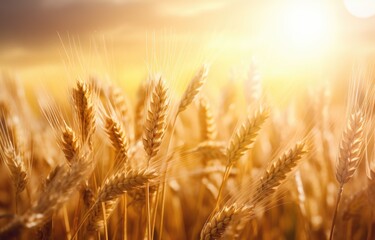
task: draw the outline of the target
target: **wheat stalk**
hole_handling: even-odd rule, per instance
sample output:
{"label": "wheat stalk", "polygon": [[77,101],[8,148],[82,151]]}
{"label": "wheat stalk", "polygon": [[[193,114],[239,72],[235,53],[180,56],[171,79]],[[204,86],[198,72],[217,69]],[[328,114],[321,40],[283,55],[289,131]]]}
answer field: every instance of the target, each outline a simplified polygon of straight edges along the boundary
{"label": "wheat stalk", "polygon": [[179,105],[177,114],[185,110],[187,107],[194,99],[197,96],[201,89],[207,77],[208,71],[208,67],[207,65],[203,65],[196,74],[190,82],[181,99]]}
{"label": "wheat stalk", "polygon": [[100,190],[98,196],[98,202],[103,202],[111,200],[117,198],[121,195],[128,191],[146,186],[146,184],[153,180],[158,176],[156,172],[147,168],[143,169],[133,169],[126,172],[122,172],[116,173],[110,177],[106,180],[103,186]]}
{"label": "wheat stalk", "polygon": [[11,176],[16,190],[16,194],[18,194],[22,192],[25,188],[27,184],[28,180],[28,175],[24,161],[24,157],[19,153],[18,153],[13,149],[9,148],[3,150],[3,157],[7,167],[8,167]]}
{"label": "wheat stalk", "polygon": [[[306,144],[302,143],[297,143],[294,147],[285,152],[277,161],[271,164],[260,179],[255,190],[255,192],[250,201],[248,199],[237,199],[237,202],[229,205],[224,205],[218,212],[215,208],[214,214],[202,229],[201,235],[201,239],[220,239],[229,227],[235,217],[239,214],[241,214],[243,222],[252,214],[254,209],[259,202],[268,198],[281,184],[289,172],[296,166],[298,162],[306,152],[304,148]],[[238,207],[240,204],[241,208]]]}
{"label": "wheat stalk", "polygon": [[91,137],[95,130],[95,117],[94,106],[92,100],[92,93],[90,88],[85,82],[77,81],[76,88],[73,89],[73,96],[74,104],[76,111],[78,119],[79,126],[82,146],[87,141],[92,148]]}
{"label": "wheat stalk", "polygon": [[87,160],[90,158],[88,153],[83,153],[78,159],[73,161],[70,168],[62,166],[56,168],[47,179],[45,189],[39,196],[30,209],[20,216],[16,216],[12,221],[0,230],[0,237],[12,235],[19,235],[22,228],[32,228],[40,226],[50,218],[55,210],[68,200],[69,200],[77,188],[92,171],[91,162]]}
{"label": "wheat stalk", "polygon": [[[95,231],[103,227],[104,223],[107,219],[112,213],[117,204],[119,197],[126,192],[145,187],[147,183],[154,180],[158,176],[157,173],[146,168],[144,169],[133,169],[127,172],[121,171],[114,174],[106,180],[101,188],[99,189],[97,198],[88,212],[89,216],[89,220],[88,229],[91,231]],[[105,213],[103,217],[103,204],[104,205]]]}
{"label": "wheat stalk", "polygon": [[222,238],[222,237],[231,224],[234,218],[236,218],[243,214],[245,208],[237,206],[237,204],[232,204],[228,206],[224,206],[221,210],[217,212],[207,221],[202,229],[200,236],[200,240],[213,240]]}
{"label": "wheat stalk", "polygon": [[80,148],[78,139],[75,133],[69,126],[65,124],[65,126],[63,130],[62,129],[61,147],[68,162],[70,164],[71,162],[75,157],[78,153]]}
{"label": "wheat stalk", "polygon": [[168,105],[168,96],[167,89],[163,80],[160,78],[153,90],[150,103],[149,109],[147,113],[146,121],[144,124],[143,145],[149,159],[155,156],[158,152],[167,126],[166,122]]}
{"label": "wheat stalk", "polygon": [[55,210],[70,198],[77,188],[91,172],[92,170],[89,154],[87,152],[81,154],[77,159],[73,161],[70,168],[62,167],[57,168],[53,178],[49,182],[44,192],[40,196],[37,200],[33,207],[26,213],[25,222],[25,226],[30,228],[33,227],[38,226],[46,219],[50,217],[54,210]]}
{"label": "wheat stalk", "polygon": [[115,118],[107,116],[105,120],[105,128],[107,135],[110,140],[112,146],[115,150],[116,154],[116,159],[118,162],[117,166],[121,167],[127,162],[128,158],[128,148],[129,148],[127,139],[122,124],[119,123]]}
{"label": "wheat stalk", "polygon": [[336,168],[336,178],[340,185],[343,185],[349,181],[354,174],[359,164],[361,156],[361,152],[364,144],[363,138],[364,130],[364,117],[361,111],[359,110],[351,114],[347,127],[344,131],[340,145],[339,154],[337,163]]}
{"label": "wheat stalk", "polygon": [[206,98],[201,98],[199,104],[199,118],[201,133],[201,139],[204,141],[211,140],[215,140],[215,139],[217,135],[217,129],[210,106]]}
{"label": "wheat stalk", "polygon": [[9,171],[14,185],[16,190],[16,196],[24,190],[28,181],[28,175],[25,162],[25,158],[23,148],[22,150],[21,145],[17,140],[17,132],[16,124],[11,120],[9,115],[4,115],[10,112],[0,112],[0,155],[3,159]]}
{"label": "wheat stalk", "polygon": [[245,152],[250,149],[251,146],[254,142],[257,136],[259,131],[266,120],[269,116],[269,109],[260,108],[258,112],[252,118],[248,118],[245,122],[232,137],[229,144],[227,148],[226,154],[228,163],[228,165],[234,165]]}
{"label": "wheat stalk", "polygon": [[216,202],[215,210],[219,207],[222,192],[227,180],[230,173],[231,169],[245,152],[250,149],[256,138],[261,127],[269,116],[269,109],[260,108],[252,118],[247,118],[245,122],[237,131],[232,137],[226,151],[227,163],[222,182],[220,186]]}
{"label": "wheat stalk", "polygon": [[339,154],[336,167],[336,178],[340,185],[338,191],[336,204],[331,227],[330,236],[329,240],[333,239],[333,235],[334,231],[338,208],[341,198],[343,190],[344,185],[351,179],[355,172],[358,167],[361,157],[362,151],[364,144],[364,138],[363,140],[364,130],[365,118],[361,110],[356,110],[351,114],[346,127],[343,133],[340,145]]}
{"label": "wheat stalk", "polygon": [[277,161],[271,164],[265,172],[260,179],[251,201],[251,205],[255,206],[256,205],[263,200],[268,198],[271,194],[275,192],[287,175],[296,166],[298,162],[306,152],[305,147],[305,143],[297,143],[294,147],[290,149],[277,159]]}

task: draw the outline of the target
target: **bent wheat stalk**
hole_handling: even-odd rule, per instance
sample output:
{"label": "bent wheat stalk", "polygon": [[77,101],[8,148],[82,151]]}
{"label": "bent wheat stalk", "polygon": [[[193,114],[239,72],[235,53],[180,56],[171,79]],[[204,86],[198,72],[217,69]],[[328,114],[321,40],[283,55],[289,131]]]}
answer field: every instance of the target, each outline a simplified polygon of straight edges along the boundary
{"label": "bent wheat stalk", "polygon": [[[143,169],[133,169],[126,172],[123,171],[117,172],[110,177],[104,182],[103,186],[99,189],[96,201],[92,205],[88,210],[75,231],[72,238],[73,239],[76,237],[79,231],[88,218],[92,221],[88,224],[93,224],[92,228],[96,228],[96,224],[99,222],[95,219],[99,213],[106,218],[111,214],[104,213],[107,207],[111,208],[115,206],[115,201],[117,201],[120,196],[128,191],[144,187],[149,183],[155,179],[158,175],[156,171],[150,170],[147,168]],[[106,219],[103,219],[103,223],[104,227]]]}
{"label": "bent wheat stalk", "polygon": [[178,110],[177,115],[186,109],[199,93],[207,77],[208,71],[208,67],[207,65],[203,65],[192,79],[184,93],[180,101]]}
{"label": "bent wheat stalk", "polygon": [[[156,156],[159,150],[167,128],[167,113],[169,101],[168,91],[162,78],[161,77],[154,87],[151,97],[146,119],[144,126],[143,142],[144,148],[147,154],[147,167],[149,167],[150,162],[152,158]],[[151,223],[150,219],[151,215],[150,203],[149,184],[147,183],[145,191],[147,197],[146,201],[147,217],[147,224],[148,228],[147,232],[149,240],[151,237]]]}
{"label": "bent wheat stalk", "polygon": [[257,136],[259,131],[266,120],[269,116],[269,109],[260,108],[257,112],[254,117],[246,119],[246,121],[231,138],[229,145],[226,152],[227,162],[226,169],[224,173],[222,182],[217,197],[215,209],[217,209],[219,205],[221,198],[222,191],[226,184],[227,179],[230,173],[231,168],[233,167],[244,153],[251,148]]}
{"label": "bent wheat stalk", "polygon": [[103,186],[99,192],[97,202],[103,202],[115,199],[126,192],[131,190],[143,187],[158,176],[157,172],[153,170],[147,169],[149,168],[139,169],[141,170],[133,169],[127,172],[119,172],[115,174],[106,180]]}
{"label": "bent wheat stalk", "polygon": [[300,143],[297,143],[294,147],[290,149],[277,159],[277,161],[271,164],[260,179],[251,201],[250,205],[255,206],[263,200],[265,199],[275,192],[287,175],[296,166],[298,162],[307,151],[305,149],[305,143],[304,142]]}
{"label": "bent wheat stalk", "polygon": [[229,206],[224,206],[220,211],[216,212],[204,226],[201,232],[200,239],[203,240],[211,240],[220,239],[223,235],[230,225],[233,219],[239,217],[240,214],[244,212],[244,208],[242,207],[237,206],[237,204],[233,204]]}
{"label": "bent wheat stalk", "polygon": [[[235,217],[239,217],[239,213],[243,219],[236,219],[240,222],[241,220],[246,221],[253,213],[256,206],[264,200],[268,198],[273,194],[286,178],[287,174],[291,172],[298,162],[306,152],[304,143],[297,143],[297,144],[286,152],[273,163],[271,163],[257,184],[253,196],[250,200],[247,196],[230,205],[226,205],[218,211],[214,209],[214,214],[204,226],[201,232],[201,239],[219,239],[223,237],[223,235],[230,225]],[[235,231],[238,231],[242,228],[236,228]]]}
{"label": "bent wheat stalk", "polygon": [[89,152],[86,152],[79,155],[78,159],[73,161],[71,167],[59,166],[51,173],[47,180],[45,189],[44,190],[30,209],[20,216],[16,216],[13,220],[0,230],[0,238],[2,238],[11,235],[18,236],[23,228],[33,228],[41,225],[52,216],[55,210],[59,208],[63,204],[71,197],[78,187],[91,172],[92,170],[92,163],[87,159],[90,159]]}
{"label": "bent wheat stalk", "polygon": [[339,154],[336,167],[336,178],[339,184],[339,189],[338,191],[334,214],[331,227],[330,236],[330,240],[333,239],[333,235],[334,231],[338,208],[341,198],[343,190],[344,185],[351,179],[355,172],[358,167],[360,160],[364,143],[364,138],[363,140],[365,118],[361,110],[357,110],[352,113],[349,118],[348,123],[343,133],[341,143],[340,142]]}

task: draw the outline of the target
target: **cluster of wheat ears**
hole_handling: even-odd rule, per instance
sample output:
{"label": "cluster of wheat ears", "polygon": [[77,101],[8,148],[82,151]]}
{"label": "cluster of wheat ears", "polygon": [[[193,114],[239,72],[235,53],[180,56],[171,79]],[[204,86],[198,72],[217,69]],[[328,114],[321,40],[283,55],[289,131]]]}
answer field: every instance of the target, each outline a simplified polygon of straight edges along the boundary
{"label": "cluster of wheat ears", "polygon": [[292,104],[283,110],[270,105],[259,89],[260,80],[257,73],[248,75],[246,104],[241,104],[236,91],[228,86],[220,101],[213,101],[202,88],[209,74],[208,67],[204,64],[196,73],[181,96],[176,97],[162,76],[151,77],[140,86],[134,108],[121,88],[113,83],[92,78],[78,80],[70,88],[65,102],[60,103],[48,94],[37,93],[38,107],[32,106],[21,83],[5,76],[1,77],[0,100],[0,208],[0,238],[33,239],[330,239],[373,239],[375,188],[375,164],[373,160],[374,140],[372,136],[373,125],[374,89],[370,81],[355,79],[350,83],[347,104],[333,104],[325,89],[314,90],[300,105]]}

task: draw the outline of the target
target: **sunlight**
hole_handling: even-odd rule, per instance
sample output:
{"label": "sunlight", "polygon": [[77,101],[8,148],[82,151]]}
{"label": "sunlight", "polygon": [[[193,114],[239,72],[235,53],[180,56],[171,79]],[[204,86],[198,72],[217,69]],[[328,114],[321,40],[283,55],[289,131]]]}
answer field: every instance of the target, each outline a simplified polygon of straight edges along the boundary
{"label": "sunlight", "polygon": [[331,36],[330,31],[332,22],[325,10],[319,5],[301,3],[299,4],[295,4],[288,6],[284,9],[282,19],[283,19],[282,26],[282,38],[285,42],[286,47],[298,51],[304,50],[315,51],[326,47]]}
{"label": "sunlight", "polygon": [[373,0],[344,0],[345,5],[348,11],[354,16],[361,18],[366,18],[371,17],[375,15],[375,1]]}
{"label": "sunlight", "polygon": [[326,37],[328,33],[328,29],[326,26],[328,20],[322,11],[315,6],[311,5],[304,5],[300,5],[294,6],[289,9],[285,12],[285,18],[283,23],[285,38],[295,47],[316,47],[324,42]]}

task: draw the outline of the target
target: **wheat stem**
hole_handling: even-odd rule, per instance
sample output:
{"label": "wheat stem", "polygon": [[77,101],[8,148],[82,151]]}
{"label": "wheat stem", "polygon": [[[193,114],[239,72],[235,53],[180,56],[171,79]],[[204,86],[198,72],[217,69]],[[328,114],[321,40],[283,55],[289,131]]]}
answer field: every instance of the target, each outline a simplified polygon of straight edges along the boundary
{"label": "wheat stem", "polygon": [[334,213],[331,227],[329,240],[332,240],[333,238],[334,231],[335,227],[336,218],[337,216],[338,208],[341,198],[343,190],[343,185],[340,185],[339,190],[337,196],[337,201],[336,201]]}
{"label": "wheat stem", "polygon": [[250,149],[256,138],[261,127],[269,115],[268,109],[260,108],[253,118],[248,118],[245,122],[232,137],[228,146],[226,155],[227,159],[227,163],[225,171],[223,178],[218,194],[215,206],[215,209],[219,209],[218,208],[221,198],[222,193],[227,181],[230,171],[240,158],[246,151]]}

